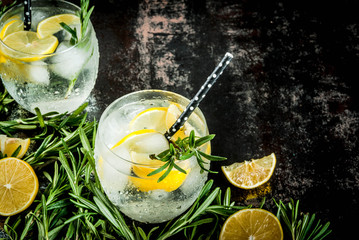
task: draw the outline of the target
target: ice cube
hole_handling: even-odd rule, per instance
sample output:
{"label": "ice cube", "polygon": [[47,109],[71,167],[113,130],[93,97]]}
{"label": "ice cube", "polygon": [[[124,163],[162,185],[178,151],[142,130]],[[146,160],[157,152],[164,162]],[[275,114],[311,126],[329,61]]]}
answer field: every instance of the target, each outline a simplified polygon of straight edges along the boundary
{"label": "ice cube", "polygon": [[77,77],[80,73],[88,57],[88,53],[83,49],[78,48],[71,45],[69,41],[64,41],[59,44],[56,50],[56,55],[52,58],[51,71],[60,76],[68,80],[72,80]]}
{"label": "ice cube", "polygon": [[[63,29],[58,32],[54,34],[57,38],[58,38],[59,42],[70,42],[71,38],[72,38],[72,34],[68,31],[64,29],[61,27]],[[79,40],[81,36],[81,24],[77,24],[75,25],[69,25],[70,28],[76,31],[76,35]]]}
{"label": "ice cube", "polygon": [[50,81],[50,77],[47,65],[44,62],[40,61],[39,61],[35,63],[37,64],[30,64],[24,65],[25,69],[23,71],[27,73],[27,80],[30,82],[42,84],[47,85],[49,85]]}

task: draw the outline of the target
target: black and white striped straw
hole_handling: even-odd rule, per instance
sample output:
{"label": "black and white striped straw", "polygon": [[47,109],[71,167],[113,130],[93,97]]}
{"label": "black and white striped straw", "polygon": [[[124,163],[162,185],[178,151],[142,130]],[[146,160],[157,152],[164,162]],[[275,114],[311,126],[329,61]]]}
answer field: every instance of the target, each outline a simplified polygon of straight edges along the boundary
{"label": "black and white striped straw", "polygon": [[27,31],[31,29],[31,0],[24,0],[24,30],[28,30]]}
{"label": "black and white striped straw", "polygon": [[205,97],[208,92],[222,73],[227,66],[229,64],[233,57],[233,55],[227,52],[219,64],[207,79],[205,83],[202,85],[200,89],[177,120],[169,129],[165,134],[165,138],[169,139],[182,127],[192,113],[198,106],[200,103]]}

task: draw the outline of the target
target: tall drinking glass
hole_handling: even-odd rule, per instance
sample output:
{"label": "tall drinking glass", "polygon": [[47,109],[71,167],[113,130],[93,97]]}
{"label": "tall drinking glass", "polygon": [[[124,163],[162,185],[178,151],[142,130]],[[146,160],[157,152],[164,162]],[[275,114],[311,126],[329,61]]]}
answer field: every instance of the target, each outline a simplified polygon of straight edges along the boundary
{"label": "tall drinking glass", "polygon": [[[35,107],[39,108],[42,113],[56,111],[61,113],[73,111],[86,100],[93,88],[97,77],[99,61],[98,43],[94,29],[90,21],[85,29],[81,30],[81,23],[77,15],[81,9],[77,6],[65,1],[32,1],[32,21],[30,31],[23,31],[24,8],[22,3],[13,7],[5,13],[0,20],[0,76],[7,90],[16,101],[28,111],[34,112]],[[75,42],[70,32],[60,27],[60,22],[67,22],[76,34],[79,41]],[[55,15],[60,16],[57,23],[51,26],[49,19]],[[57,32],[46,36],[46,30],[59,28]]]}
{"label": "tall drinking glass", "polygon": [[[99,124],[95,145],[96,170],[104,190],[111,202],[116,206],[126,215],[135,220],[148,223],[157,223],[167,221],[179,215],[191,206],[199,194],[207,178],[207,172],[201,170],[194,157],[184,160],[176,160],[177,163],[187,174],[181,172],[174,168],[170,172],[162,181],[158,181],[165,170],[152,176],[147,175],[160,167],[165,163],[151,158],[151,154],[157,154],[169,148],[168,142],[162,134],[172,125],[181,112],[189,102],[187,98],[172,92],[157,90],[143,90],[126,95],[118,99],[108,106],[102,115]],[[185,124],[173,137],[173,141],[179,138],[183,139],[194,129],[196,136],[209,135],[205,119],[200,109],[196,109]],[[201,146],[202,151],[210,154],[210,143]]]}

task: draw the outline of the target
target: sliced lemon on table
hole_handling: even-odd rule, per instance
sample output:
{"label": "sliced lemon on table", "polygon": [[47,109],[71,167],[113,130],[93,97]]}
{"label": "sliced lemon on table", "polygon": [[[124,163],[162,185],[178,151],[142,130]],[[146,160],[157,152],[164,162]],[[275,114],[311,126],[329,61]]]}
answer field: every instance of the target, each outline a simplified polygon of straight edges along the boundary
{"label": "sliced lemon on table", "polygon": [[16,150],[19,146],[21,147],[19,152],[16,157],[15,155],[14,157],[21,158],[24,156],[28,149],[30,144],[30,140],[29,138],[25,139],[17,138],[12,138],[8,137],[5,135],[0,135],[0,153],[1,151],[3,155],[7,154],[7,157],[11,157]]}
{"label": "sliced lemon on table", "polygon": [[224,174],[229,181],[231,183],[235,186],[240,188],[247,189],[252,189],[257,187],[263,184],[269,180],[273,173],[275,168],[276,162],[276,158],[274,152],[270,155],[259,159],[253,159],[249,161],[246,161],[238,163],[234,163],[228,166],[222,166],[221,168]]}
{"label": "sliced lemon on table", "polygon": [[39,37],[40,38],[44,38],[50,36],[63,29],[60,23],[64,23],[70,26],[71,25],[76,25],[80,24],[80,18],[77,16],[73,14],[58,14],[60,15],[55,15],[51,17],[45,19],[40,22],[37,27],[37,33]]}
{"label": "sliced lemon on table", "polygon": [[244,209],[237,212],[233,214],[227,219],[222,227],[219,238],[219,240],[247,240],[251,239],[270,240],[283,240],[283,231],[280,223],[277,217],[270,212],[263,209],[254,208],[252,209]]}
{"label": "sliced lemon on table", "polygon": [[134,117],[129,124],[130,130],[133,131],[144,129],[153,129],[159,132],[163,133],[166,131],[166,127],[164,124],[167,111],[167,107],[157,107],[153,108],[149,108],[141,112]]}
{"label": "sliced lemon on table", "polygon": [[14,19],[5,24],[5,25],[1,30],[0,35],[0,39],[5,39],[3,38],[10,34],[14,32],[21,31],[25,28],[24,27],[23,21],[22,21],[18,19]]}
{"label": "sliced lemon on table", "polygon": [[[12,33],[5,37],[3,41],[7,46],[20,52],[16,53],[7,54],[7,50],[3,48],[3,53],[10,56],[10,57],[24,61],[36,61],[45,57],[43,56],[36,56],[36,55],[50,54],[54,52],[58,45],[58,39],[53,36],[49,36],[45,38],[40,39],[35,32],[27,31],[19,31]],[[35,56],[28,56],[31,54]]]}
{"label": "sliced lemon on table", "polygon": [[21,212],[28,208],[34,200],[38,191],[39,185],[38,179],[32,167],[26,162],[17,158],[7,158],[0,160],[0,215],[5,216],[11,216]]}

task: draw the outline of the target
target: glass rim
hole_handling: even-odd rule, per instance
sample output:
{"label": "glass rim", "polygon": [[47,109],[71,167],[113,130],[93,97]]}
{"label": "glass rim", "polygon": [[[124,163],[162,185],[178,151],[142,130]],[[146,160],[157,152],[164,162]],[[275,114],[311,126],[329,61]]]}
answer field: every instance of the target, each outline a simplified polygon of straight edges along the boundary
{"label": "glass rim", "polygon": [[[121,101],[125,98],[136,94],[145,93],[157,92],[159,93],[163,92],[167,94],[170,94],[183,99],[189,103],[190,101],[189,99],[177,93],[171,91],[155,89],[147,89],[145,90],[140,90],[136,91],[126,94],[115,100],[109,105],[106,108],[102,114],[100,118],[100,120],[98,124],[98,130],[100,129],[100,127],[105,119],[106,119],[105,114],[112,109],[114,105]],[[120,159],[130,164],[137,166],[147,166],[152,168],[160,166],[154,165],[134,162],[129,159],[125,159],[125,158],[117,154],[109,147],[108,147],[101,135],[97,130],[98,137],[101,142],[100,144],[104,145],[109,152]],[[198,117],[199,116],[203,122],[207,132],[208,134],[208,128],[207,123],[205,117],[203,113],[199,107],[198,107],[194,110],[199,113]],[[183,162],[187,162],[192,158],[185,160],[176,160],[176,162],[179,161]],[[114,167],[110,162],[107,163]],[[208,142],[206,145],[207,146]]]}
{"label": "glass rim", "polygon": [[[91,31],[89,31],[92,25],[91,20],[89,20],[87,27],[85,36],[81,37],[80,41],[68,48],[59,52],[55,52],[47,54],[42,54],[28,53],[17,50],[10,47],[4,43],[2,39],[0,39],[0,43],[2,48],[4,48],[10,52],[11,53],[17,53],[26,56],[26,58],[30,57],[40,57],[42,58],[54,56],[62,54],[72,50],[72,49],[76,47],[87,39]],[[67,1],[61,0],[51,0],[53,1],[47,0],[43,0],[41,1],[37,0],[33,0],[32,3],[51,3],[57,2],[64,3],[77,9],[76,11],[80,11],[81,9],[80,7],[73,3]],[[0,18],[0,23],[2,22],[4,17],[11,11],[18,8],[24,7],[22,3],[18,3],[20,4],[15,5],[10,8],[6,10]],[[34,4],[31,6],[33,7]]]}

